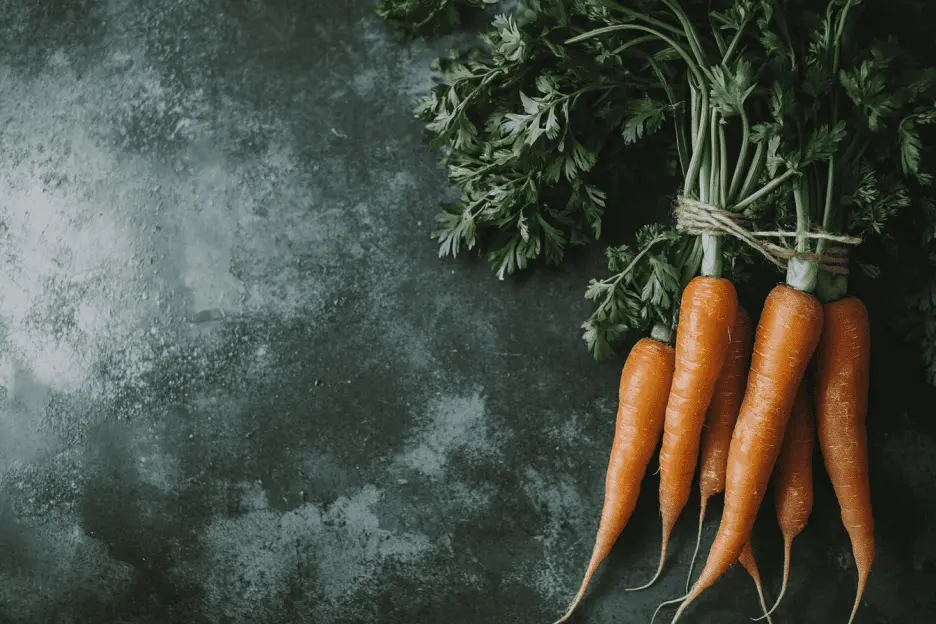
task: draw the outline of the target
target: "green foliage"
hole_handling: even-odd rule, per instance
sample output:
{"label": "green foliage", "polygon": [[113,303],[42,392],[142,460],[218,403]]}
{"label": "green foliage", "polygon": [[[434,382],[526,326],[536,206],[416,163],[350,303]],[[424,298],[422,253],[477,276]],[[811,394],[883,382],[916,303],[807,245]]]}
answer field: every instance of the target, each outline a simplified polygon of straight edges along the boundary
{"label": "green foliage", "polygon": [[623,138],[627,144],[634,144],[645,136],[657,131],[665,120],[668,105],[645,96],[645,98],[633,101],[628,107],[623,130]]}
{"label": "green foliage", "polygon": [[[442,207],[435,234],[442,257],[469,251],[484,253],[501,279],[538,261],[560,263],[567,248],[595,241],[607,231],[606,211],[630,210],[633,185],[666,179],[668,188],[700,198],[704,189],[725,187],[707,200],[740,210],[756,230],[787,230],[798,224],[793,188],[811,226],[862,237],[864,241],[854,252],[850,280],[863,293],[885,292],[895,302],[887,312],[900,332],[921,346],[923,362],[936,382],[936,201],[931,199],[936,131],[936,68],[930,65],[936,53],[930,25],[936,21],[936,4],[914,0],[666,0],[524,0],[515,16],[497,16],[472,50],[456,52],[438,62],[441,79],[416,110],[461,196],[457,202]],[[609,278],[591,280],[586,293],[596,308],[584,326],[584,339],[597,358],[609,355],[622,337],[675,323],[681,286],[697,271],[702,256],[698,239],[675,231],[663,210],[627,244],[607,249]],[[465,9],[488,4],[482,0],[384,0],[377,11],[410,33],[441,32],[455,25]],[[722,255],[723,273],[738,282],[765,268],[761,258],[735,240],[725,240]],[[708,130],[702,145],[695,145],[692,127]],[[692,110],[704,90],[708,110]]]}
{"label": "green foliage", "polygon": [[583,338],[596,359],[613,355],[613,344],[629,331],[644,332],[654,323],[671,325],[673,304],[679,297],[680,283],[680,271],[677,265],[676,256],[680,246],[686,246],[686,239],[670,227],[654,224],[643,227],[636,233],[636,244],[607,247],[606,256],[611,277],[601,280],[591,279],[584,296],[595,303],[595,309],[583,326]]}
{"label": "green foliage", "polygon": [[442,79],[416,107],[433,145],[441,151],[450,178],[463,195],[455,205],[443,207],[434,236],[439,241],[441,256],[454,256],[464,250],[482,250],[501,279],[539,260],[552,264],[560,263],[568,246],[584,244],[600,237],[609,196],[620,184],[621,176],[655,162],[645,153],[641,165],[629,166],[622,157],[630,144],[642,140],[661,127],[668,105],[648,98],[640,80],[628,77],[647,62],[641,57],[624,59],[610,53],[615,42],[590,44],[588,53],[565,47],[560,43],[574,34],[579,25],[593,18],[595,9],[592,5],[570,6],[559,0],[528,2],[528,11],[519,17],[500,15],[481,36],[482,45],[467,52],[456,51],[437,63]]}

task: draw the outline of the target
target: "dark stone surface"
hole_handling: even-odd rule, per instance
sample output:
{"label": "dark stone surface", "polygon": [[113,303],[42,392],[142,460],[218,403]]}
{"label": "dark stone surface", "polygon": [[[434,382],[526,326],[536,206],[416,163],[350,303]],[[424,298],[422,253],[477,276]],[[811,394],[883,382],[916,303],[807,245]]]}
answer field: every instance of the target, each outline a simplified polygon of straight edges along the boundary
{"label": "dark stone surface", "polygon": [[[575,256],[566,267],[499,283],[479,260],[439,261],[427,236],[438,201],[450,191],[409,110],[430,81],[429,61],[451,42],[396,44],[371,15],[368,1],[64,0],[40,2],[0,2],[0,411],[0,622],[452,622],[549,622],[564,609],[584,569],[600,507],[620,362],[594,363],[580,342],[584,280],[597,269],[593,257]],[[934,614],[936,574],[936,463],[932,395],[919,392],[888,335],[880,337],[871,425],[879,556],[858,622],[924,622]],[[658,601],[680,595],[694,533],[695,497],[678,526],[667,574],[656,588],[634,595],[621,590],[649,578],[657,555],[656,476],[649,475],[635,516],[583,605],[577,622],[646,622]],[[777,622],[844,622],[852,600],[854,576],[850,551],[827,480],[817,468],[817,502],[809,528],[796,542],[792,585]],[[751,582],[735,568],[692,609],[686,622],[741,622],[758,611]],[[767,504],[754,543],[771,598],[779,586],[779,536]],[[705,529],[710,541],[721,508],[716,503]]]}

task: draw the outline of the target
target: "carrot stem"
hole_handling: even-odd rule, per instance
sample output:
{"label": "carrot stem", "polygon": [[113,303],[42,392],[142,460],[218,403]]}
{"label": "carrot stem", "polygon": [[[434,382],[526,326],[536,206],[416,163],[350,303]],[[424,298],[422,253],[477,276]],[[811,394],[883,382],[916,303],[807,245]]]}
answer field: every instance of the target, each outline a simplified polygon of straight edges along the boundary
{"label": "carrot stem", "polygon": [[737,196],[742,184],[742,177],[744,170],[747,165],[747,159],[750,140],[750,124],[743,105],[740,110],[742,122],[742,140],[739,154],[731,180],[726,200],[726,202],[733,202]]}
{"label": "carrot stem", "polygon": [[701,274],[706,277],[721,277],[722,271],[722,237],[717,235],[707,234],[702,234],[701,238],[703,253],[702,259]]}
{"label": "carrot stem", "polygon": [[[799,256],[795,256],[789,259],[786,283],[791,287],[807,293],[814,292],[818,277],[818,267],[816,263]],[[795,184],[794,189],[794,200],[796,208],[797,222],[797,234],[796,251],[805,254],[808,250],[808,240],[806,236],[809,222],[807,201],[801,184]]]}

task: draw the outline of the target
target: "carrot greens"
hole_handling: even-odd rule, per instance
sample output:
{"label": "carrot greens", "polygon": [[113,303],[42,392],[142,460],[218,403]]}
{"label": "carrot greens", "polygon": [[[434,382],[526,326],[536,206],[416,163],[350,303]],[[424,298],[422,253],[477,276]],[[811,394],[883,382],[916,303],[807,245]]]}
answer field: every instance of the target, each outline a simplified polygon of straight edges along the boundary
{"label": "carrot greens", "polygon": [[[927,62],[936,49],[926,25],[936,18],[936,6],[915,0],[713,0],[523,0],[494,7],[502,11],[471,45],[438,60],[439,81],[416,109],[459,194],[442,208],[434,234],[442,256],[482,252],[500,279],[540,262],[559,264],[571,248],[606,241],[609,272],[587,288],[596,308],[585,324],[584,341],[598,358],[612,354],[617,342],[653,329],[673,328],[679,291],[693,274],[725,276],[737,283],[749,276],[787,270],[789,283],[831,302],[848,292],[850,280],[859,291],[884,293],[893,324],[922,347],[923,360],[936,383],[936,202],[928,197],[933,175],[933,136],[936,129],[936,69]],[[496,4],[487,0],[383,0],[377,9],[387,20],[424,35],[448,31],[467,10]],[[775,261],[763,262],[764,252],[716,228],[678,227],[680,206],[695,214],[711,208],[732,214],[747,231],[760,232]],[[634,198],[652,188],[666,190],[669,206],[640,207]]]}
{"label": "carrot greens", "polygon": [[[936,385],[936,200],[931,198],[936,134],[936,65],[936,41],[931,35],[936,3],[908,0],[519,0],[494,19],[473,44],[437,61],[439,79],[415,110],[457,191],[457,199],[443,206],[434,235],[442,257],[470,251],[483,254],[500,280],[537,263],[560,264],[571,248],[602,241],[608,274],[590,280],[584,296],[594,304],[582,337],[596,359],[613,355],[619,343],[637,341],[622,370],[618,415],[597,539],[581,587],[560,622],[572,615],[633,511],[639,486],[662,432],[660,467],[661,556],[650,587],[662,573],[671,531],[687,503],[696,466],[702,457],[700,536],[707,498],[725,492],[722,521],[702,569],[683,597],[659,605],[679,604],[673,623],[739,559],[761,588],[750,548],[751,531],[781,451],[776,507],[785,537],[785,589],[792,537],[803,529],[811,508],[813,423],[805,399],[813,395],[819,445],[854,549],[858,578],[851,618],[859,608],[875,552],[865,420],[870,376],[870,318],[878,312],[919,346],[928,378]],[[470,10],[498,4],[493,0],[382,0],[376,10],[405,36],[448,32]],[[735,287],[749,280],[768,292],[755,331]],[[815,359],[816,382],[803,381],[808,367]]]}

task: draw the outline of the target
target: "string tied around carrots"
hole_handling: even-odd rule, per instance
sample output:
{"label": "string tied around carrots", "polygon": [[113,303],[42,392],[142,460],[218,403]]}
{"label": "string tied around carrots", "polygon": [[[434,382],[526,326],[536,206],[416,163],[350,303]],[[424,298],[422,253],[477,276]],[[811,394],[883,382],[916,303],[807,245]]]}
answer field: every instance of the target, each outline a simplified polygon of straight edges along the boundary
{"label": "string tied around carrots", "polygon": [[848,256],[847,247],[860,244],[862,239],[858,237],[837,235],[819,230],[813,230],[803,234],[807,239],[822,240],[835,244],[822,253],[800,252],[771,241],[797,238],[798,234],[794,231],[753,231],[747,228],[747,220],[743,215],[711,205],[693,198],[678,196],[675,211],[677,228],[691,235],[709,234],[723,236],[731,236],[741,241],[756,251],[780,269],[785,269],[790,259],[795,257],[815,263],[822,269],[830,273],[842,275],[848,275]]}

